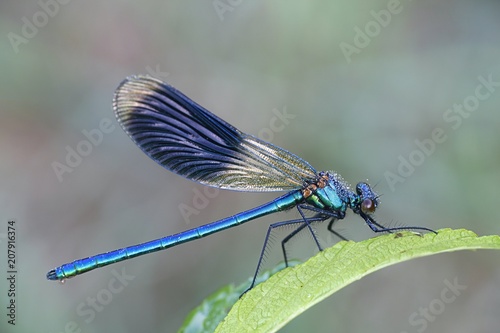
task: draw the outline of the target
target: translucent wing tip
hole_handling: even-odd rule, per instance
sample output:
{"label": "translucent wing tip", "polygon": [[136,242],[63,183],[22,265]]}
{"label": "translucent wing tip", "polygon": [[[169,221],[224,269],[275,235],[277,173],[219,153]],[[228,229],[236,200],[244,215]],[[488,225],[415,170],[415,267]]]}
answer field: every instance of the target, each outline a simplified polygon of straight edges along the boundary
{"label": "translucent wing tip", "polygon": [[[148,75],[135,75],[128,77],[120,83],[115,92],[113,100],[113,111],[118,122],[123,129],[131,138],[136,144],[141,145],[137,142],[131,127],[134,122],[134,118],[139,117],[141,112],[154,111],[155,107],[150,105],[157,102],[158,96],[162,96],[168,89],[175,90],[173,87],[159,80]],[[151,96],[157,96],[154,98]]]}
{"label": "translucent wing tip", "polygon": [[146,95],[152,91],[157,90],[159,85],[167,85],[159,80],[147,75],[135,75],[128,77],[120,83],[115,92],[113,100],[113,109],[119,121],[121,113],[125,110],[127,106],[132,106],[129,104],[139,97]]}
{"label": "translucent wing tip", "polygon": [[132,87],[135,85],[136,87],[145,86],[148,84],[156,83],[157,84],[165,84],[160,80],[155,78],[149,75],[131,75],[124,79],[119,85],[117,89],[117,91],[121,90],[122,87]]}

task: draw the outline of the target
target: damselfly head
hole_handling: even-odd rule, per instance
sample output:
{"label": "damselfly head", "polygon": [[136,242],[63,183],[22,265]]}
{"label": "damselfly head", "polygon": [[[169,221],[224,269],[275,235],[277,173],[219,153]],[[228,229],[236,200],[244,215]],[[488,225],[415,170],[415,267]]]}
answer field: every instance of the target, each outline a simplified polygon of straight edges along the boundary
{"label": "damselfly head", "polygon": [[361,182],[356,185],[356,191],[359,197],[359,208],[361,212],[367,215],[370,215],[374,213],[377,207],[378,203],[376,194],[367,183]]}

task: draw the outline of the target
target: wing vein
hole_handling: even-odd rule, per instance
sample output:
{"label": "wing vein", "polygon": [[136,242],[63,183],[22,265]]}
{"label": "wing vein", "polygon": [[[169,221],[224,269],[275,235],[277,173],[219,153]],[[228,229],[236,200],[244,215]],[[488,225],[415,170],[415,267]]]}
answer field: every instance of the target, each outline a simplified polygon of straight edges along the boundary
{"label": "wing vein", "polygon": [[146,76],[133,76],[123,81],[117,89],[113,103],[115,114],[120,124],[133,141],[152,159],[167,169],[191,180],[210,186],[226,189],[250,191],[279,191],[299,188],[307,181],[315,178],[317,172],[307,162],[283,149],[242,132],[194,102],[174,88],[156,79]]}

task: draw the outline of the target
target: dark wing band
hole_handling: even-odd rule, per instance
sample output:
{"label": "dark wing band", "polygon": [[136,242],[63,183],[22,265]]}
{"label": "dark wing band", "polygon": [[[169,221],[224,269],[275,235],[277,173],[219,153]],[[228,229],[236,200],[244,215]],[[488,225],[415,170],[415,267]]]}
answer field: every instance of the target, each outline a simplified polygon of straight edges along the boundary
{"label": "dark wing band", "polygon": [[202,107],[168,84],[148,76],[134,76],[126,79],[118,87],[114,97],[113,106],[117,119],[124,130],[141,149],[155,161],[167,169],[187,178],[205,185],[226,189],[249,191],[275,191],[296,189],[302,187],[305,181],[315,180],[316,172],[310,164],[285,150],[240,131]]}

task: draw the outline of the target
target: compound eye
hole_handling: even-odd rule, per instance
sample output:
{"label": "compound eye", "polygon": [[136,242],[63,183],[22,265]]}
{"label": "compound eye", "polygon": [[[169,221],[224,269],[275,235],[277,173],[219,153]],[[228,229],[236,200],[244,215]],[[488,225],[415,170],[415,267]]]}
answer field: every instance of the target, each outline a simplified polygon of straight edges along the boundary
{"label": "compound eye", "polygon": [[370,214],[374,213],[376,208],[375,204],[372,199],[364,199],[361,204],[361,211],[365,214]]}

